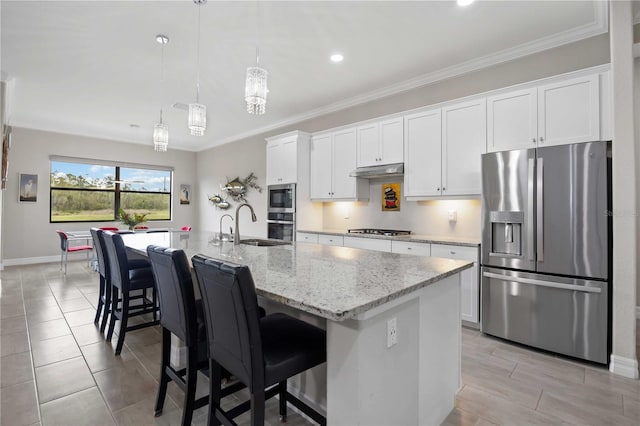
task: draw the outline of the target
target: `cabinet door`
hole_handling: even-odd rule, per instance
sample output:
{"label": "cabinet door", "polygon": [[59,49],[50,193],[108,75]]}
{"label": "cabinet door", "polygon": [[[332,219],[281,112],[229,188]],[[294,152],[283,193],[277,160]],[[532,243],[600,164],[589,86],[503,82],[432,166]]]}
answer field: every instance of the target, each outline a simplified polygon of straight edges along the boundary
{"label": "cabinet door", "polygon": [[379,123],[380,137],[380,164],[385,164],[402,163],[404,156],[404,131],[403,118],[399,117],[394,119],[384,121]]}
{"label": "cabinet door", "polygon": [[343,236],[330,235],[324,234],[319,234],[318,237],[318,244],[337,246],[343,246]]}
{"label": "cabinet door", "polygon": [[404,176],[405,196],[440,196],[441,178],[441,109],[436,109],[405,116],[405,134],[404,159],[405,169]]}
{"label": "cabinet door", "polygon": [[393,240],[391,248],[393,253],[411,254],[416,255],[426,256],[430,256],[431,248],[430,243],[413,242],[403,241],[399,241]]}
{"label": "cabinet door", "polygon": [[455,195],[479,195],[481,191],[481,154],[486,153],[486,98],[449,106],[442,109],[442,122],[443,129],[442,140],[442,195],[446,196]]}
{"label": "cabinet door", "polygon": [[290,183],[296,183],[297,179],[297,140],[289,140],[283,142],[281,148],[279,159],[280,177],[279,183],[285,184]]}
{"label": "cabinet door", "polygon": [[332,138],[330,134],[317,136],[312,138],[310,149],[310,199],[330,199],[332,191]]}
{"label": "cabinet door", "polygon": [[348,198],[352,199],[357,197],[356,190],[356,178],[348,176],[356,167],[356,128],[333,133],[333,182],[332,197],[340,199]]}
{"label": "cabinet door", "polygon": [[599,75],[591,75],[543,86],[538,89],[538,124],[539,146],[545,146],[595,141],[600,139],[600,122]]}
{"label": "cabinet door", "polygon": [[487,151],[491,152],[520,149],[534,147],[537,141],[537,88],[533,88],[501,94],[487,98]]}
{"label": "cabinet door", "polygon": [[477,247],[454,246],[452,245],[432,244],[431,249],[431,256],[456,259],[462,260],[473,261],[475,265],[470,269],[464,270],[461,274],[461,319],[468,322],[479,323],[479,271],[478,267],[479,255]]}
{"label": "cabinet door", "polygon": [[357,167],[364,167],[376,165],[380,163],[379,158],[380,158],[379,149],[379,128],[378,123],[373,123],[358,127],[357,132]]}
{"label": "cabinet door", "polygon": [[318,242],[318,234],[302,232],[297,232],[296,235],[296,242],[319,243]]}
{"label": "cabinet door", "polygon": [[281,145],[279,141],[273,141],[267,143],[266,151],[267,171],[267,185],[278,184],[279,156],[281,149]]}

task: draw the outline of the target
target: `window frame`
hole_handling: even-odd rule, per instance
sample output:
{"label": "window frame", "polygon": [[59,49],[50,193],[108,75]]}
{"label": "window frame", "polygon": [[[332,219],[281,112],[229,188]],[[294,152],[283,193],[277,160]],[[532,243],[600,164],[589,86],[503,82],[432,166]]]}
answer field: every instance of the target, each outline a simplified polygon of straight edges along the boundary
{"label": "window frame", "polygon": [[[83,159],[79,159],[64,157],[52,157],[50,158],[49,175],[49,223],[59,224],[64,223],[101,223],[119,221],[119,211],[121,204],[121,194],[156,194],[169,196],[169,217],[165,219],[148,219],[149,222],[162,221],[172,221],[173,208],[173,169],[169,167],[165,168],[158,166],[147,166],[138,164],[120,163],[111,163],[99,160]],[[53,194],[55,190],[66,191],[99,192],[114,194],[114,205],[113,218],[101,220],[94,219],[88,220],[56,221],[52,220]],[[115,180],[113,189],[91,188],[55,187],[51,185],[51,164],[54,162],[62,162],[79,164],[100,165],[114,167],[115,171]],[[120,168],[163,171],[169,173],[170,180],[169,191],[153,191],[125,190],[121,189],[120,176]]]}

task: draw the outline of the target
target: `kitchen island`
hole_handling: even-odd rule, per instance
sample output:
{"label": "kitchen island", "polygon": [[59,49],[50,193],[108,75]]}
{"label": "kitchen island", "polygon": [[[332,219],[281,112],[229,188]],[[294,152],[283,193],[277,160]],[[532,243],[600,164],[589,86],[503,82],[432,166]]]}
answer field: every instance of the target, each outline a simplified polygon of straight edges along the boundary
{"label": "kitchen island", "polygon": [[152,244],[183,249],[189,258],[198,252],[220,260],[249,265],[259,295],[268,301],[267,311],[281,306],[290,313],[292,307],[304,318],[327,329],[326,389],[320,380],[307,380],[303,377],[292,385],[327,415],[327,423],[331,425],[352,425],[439,424],[454,407],[455,394],[460,385],[460,272],[472,266],[471,262],[311,244],[297,244],[267,247],[258,247],[217,241],[212,233],[169,232],[159,233],[122,235],[129,249],[144,253],[148,244]]}

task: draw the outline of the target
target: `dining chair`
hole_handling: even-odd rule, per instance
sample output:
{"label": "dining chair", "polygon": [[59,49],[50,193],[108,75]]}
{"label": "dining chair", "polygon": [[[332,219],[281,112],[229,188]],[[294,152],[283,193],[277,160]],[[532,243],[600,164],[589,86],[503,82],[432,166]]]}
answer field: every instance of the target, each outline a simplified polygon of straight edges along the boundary
{"label": "dining chair", "polygon": [[[99,280],[99,296],[94,323],[97,325],[102,314],[102,320],[100,323],[100,332],[104,333],[109,315],[111,311],[111,278],[108,257],[104,239],[104,228],[98,228],[92,227],[90,230],[92,237],[98,266]],[[128,269],[149,268],[151,264],[145,259],[134,259],[128,258]]]}
{"label": "dining chair", "polygon": [[118,232],[119,230],[119,228],[117,227],[110,227],[106,226],[108,227],[103,227],[97,228],[104,231],[109,231]]}
{"label": "dining chair", "polygon": [[[106,341],[111,341],[115,326],[116,320],[120,320],[120,325],[117,344],[115,350],[116,355],[120,354],[124,341],[126,332],[159,324],[157,317],[156,289],[153,273],[150,267],[129,269],[129,261],[124,243],[120,234],[109,231],[103,231],[111,281],[111,313]],[[128,319],[137,316],[149,313],[153,314],[152,320],[129,326]],[[152,299],[147,298],[146,290],[152,290]],[[142,302],[137,305],[131,305],[131,301],[138,299]],[[140,290],[141,294],[134,295],[130,293],[136,290]]]}
{"label": "dining chair", "polygon": [[[210,371],[209,425],[233,424],[233,418],[250,409],[252,426],[263,425],[265,418],[265,400],[278,395],[281,420],[286,421],[287,401],[321,425],[326,425],[326,418],[287,391],[287,379],[326,361],[326,331],[282,313],[270,314],[260,319],[254,282],[248,266],[222,262],[202,255],[196,255],[192,259],[202,299],[207,334]],[[226,411],[220,407],[221,392],[220,377],[223,367],[248,387],[251,394],[250,400]]]}
{"label": "dining chair", "polygon": [[56,230],[59,236],[60,240],[61,255],[60,264],[61,271],[64,263],[64,273],[66,276],[67,270],[67,262],[69,253],[79,253],[83,251],[87,253],[87,259],[90,263],[89,252],[93,250],[93,246],[84,244],[85,245],[74,245],[70,244],[69,235],[65,232],[61,230]]}

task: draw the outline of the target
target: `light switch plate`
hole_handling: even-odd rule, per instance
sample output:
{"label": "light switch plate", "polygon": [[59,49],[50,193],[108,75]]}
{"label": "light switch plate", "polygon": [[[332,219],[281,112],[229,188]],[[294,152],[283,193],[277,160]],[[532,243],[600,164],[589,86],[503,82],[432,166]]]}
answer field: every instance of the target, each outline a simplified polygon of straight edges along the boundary
{"label": "light switch plate", "polygon": [[448,213],[448,220],[451,222],[457,222],[457,210],[449,210]]}

